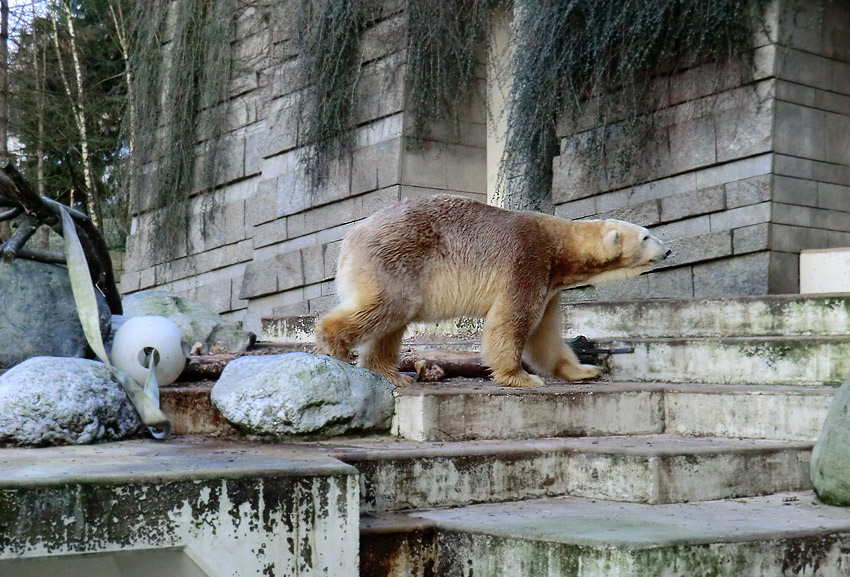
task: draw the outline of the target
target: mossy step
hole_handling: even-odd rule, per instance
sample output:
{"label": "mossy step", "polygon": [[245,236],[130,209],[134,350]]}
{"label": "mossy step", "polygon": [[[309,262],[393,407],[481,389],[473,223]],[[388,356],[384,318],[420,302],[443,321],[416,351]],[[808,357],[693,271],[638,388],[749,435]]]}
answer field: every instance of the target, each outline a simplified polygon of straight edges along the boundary
{"label": "mossy step", "polygon": [[812,443],[659,435],[455,442],[450,443],[414,442],[388,438],[376,438],[332,440],[318,445],[322,450],[357,469],[360,474],[361,513],[464,506],[475,503],[511,501],[551,496],[570,495],[610,500],[651,503],[671,503],[757,495],[810,488],[809,465]]}
{"label": "mossy step", "polygon": [[[122,574],[207,575],[269,574],[271,566],[282,574],[298,574],[306,565],[325,575],[345,575],[356,565],[358,536],[357,473],[353,467],[311,449],[198,438],[173,438],[166,441],[138,440],[99,445],[29,449],[0,447],[0,575],[14,577],[36,575],[114,575],[114,566],[134,568]],[[301,542],[334,544],[330,546],[294,547]]]}
{"label": "mossy step", "polygon": [[820,432],[835,388],[829,387],[811,387],[756,385],[727,385],[609,382],[571,384],[555,381],[544,387],[521,389],[501,387],[490,381],[479,379],[454,379],[436,384],[419,383],[396,390],[396,412],[392,431],[398,436],[419,441],[451,441],[481,439],[525,439],[530,438],[654,434],[701,435],[788,440],[815,441]]}
{"label": "mossy step", "polygon": [[716,337],[694,338],[649,338],[595,341],[600,348],[632,348],[634,353],[607,356],[604,360],[605,367],[604,378],[611,381],[687,382],[729,384],[790,385],[839,385],[850,376],[850,339],[843,336],[800,336],[796,337]]}
{"label": "mossy step", "polygon": [[[486,575],[490,577],[513,577],[518,575],[604,577],[623,574],[632,577],[690,577],[695,575],[776,576],[816,575],[820,577],[847,576],[848,566],[846,552],[850,546],[850,510],[818,504],[812,492],[795,492],[745,499],[680,504],[650,505],[570,497],[398,514],[386,518],[370,516],[361,520],[361,575],[388,577],[423,577],[427,575]],[[392,556],[392,563],[381,565],[379,557]],[[384,553],[377,556],[373,544]]]}
{"label": "mossy step", "polygon": [[765,336],[823,336],[850,335],[850,294],[800,295],[796,294],[704,299],[650,299],[614,302],[562,303],[565,335],[581,334],[593,339],[604,338],[627,338]]}
{"label": "mossy step", "polygon": [[[652,338],[676,338],[770,336],[850,336],[850,294],[804,295],[795,294],[747,297],[671,299],[651,299],[619,301],[565,302],[561,304],[564,338],[582,335],[592,339]],[[438,322],[415,323],[408,327],[405,338],[439,342],[447,339],[478,340],[483,326],[482,319],[457,318]],[[261,340],[271,342],[312,342],[317,316],[275,316],[262,318]]]}

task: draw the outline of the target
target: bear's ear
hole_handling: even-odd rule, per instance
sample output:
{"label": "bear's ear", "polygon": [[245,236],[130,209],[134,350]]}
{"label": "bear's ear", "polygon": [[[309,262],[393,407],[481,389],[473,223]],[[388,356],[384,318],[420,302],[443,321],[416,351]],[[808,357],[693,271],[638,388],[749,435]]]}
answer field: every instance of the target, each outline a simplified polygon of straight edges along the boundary
{"label": "bear's ear", "polygon": [[603,243],[604,253],[607,259],[611,260],[621,256],[622,250],[621,233],[617,230],[611,230],[603,237]]}

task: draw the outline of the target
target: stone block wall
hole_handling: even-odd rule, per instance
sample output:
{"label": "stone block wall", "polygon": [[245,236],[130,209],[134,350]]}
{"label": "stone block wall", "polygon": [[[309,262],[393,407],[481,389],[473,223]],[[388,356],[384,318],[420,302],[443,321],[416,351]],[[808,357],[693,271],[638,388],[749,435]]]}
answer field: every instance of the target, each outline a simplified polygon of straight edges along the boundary
{"label": "stone block wall", "polygon": [[321,313],[333,305],[335,267],[343,236],[356,222],[401,199],[444,192],[467,195],[486,201],[486,118],[483,101],[486,80],[482,68],[478,96],[461,115],[459,126],[434,126],[422,140],[411,141],[403,131],[412,121],[405,109],[406,21],[403,3],[386,0],[382,15],[367,28],[360,45],[362,67],[352,152],[332,161],[326,183],[313,187],[301,161],[296,130],[297,100],[306,88],[299,77],[291,30],[293,2],[280,3],[270,25],[255,8],[247,7],[237,20],[232,39],[235,75],[227,108],[228,130],[223,139],[222,159],[227,164],[221,182],[226,184],[212,203],[208,193],[196,195],[192,209],[189,245],[179,259],[166,263],[153,262],[148,247],[152,213],[139,211],[133,218],[126,271],[120,282],[123,293],[156,287],[201,300],[230,319],[243,321],[247,329],[259,332],[261,318],[268,315]]}
{"label": "stone block wall", "polygon": [[[555,214],[567,218],[622,218],[648,227],[672,245],[676,255],[656,272],[626,281],[568,291],[568,299],[754,295],[797,291],[799,250],[850,245],[850,10],[845,3],[814,0],[777,0],[772,6],[766,31],[757,39],[752,73],[706,65],[684,71],[658,89],[662,105],[655,113],[660,136],[624,174],[612,164],[593,172],[575,150],[595,127],[587,123],[560,124],[561,154],[554,160],[552,198]],[[298,155],[296,102],[306,88],[297,74],[297,54],[293,45],[292,0],[271,7],[284,17],[263,18],[260,9],[247,3],[234,24],[231,41],[235,70],[226,107],[228,129],[222,141],[220,189],[214,194],[195,191],[191,210],[189,242],[172,262],[155,262],[149,251],[152,216],[142,195],[136,203],[121,289],[125,293],[156,287],[199,299],[250,330],[259,331],[262,316],[319,313],[333,305],[335,268],[342,238],[354,224],[384,206],[404,198],[448,192],[486,200],[488,133],[484,95],[487,91],[486,67],[482,65],[476,90],[457,127],[449,122],[432,126],[422,140],[413,141],[408,135],[412,120],[406,108],[406,21],[404,1],[386,0],[382,15],[370,24],[360,44],[362,67],[352,153],[332,161],[326,183],[313,188]]]}
{"label": "stone block wall", "polygon": [[568,218],[622,218],[647,227],[671,245],[675,256],[653,273],[627,281],[566,292],[569,299],[613,299],[659,297],[704,297],[798,292],[798,262],[800,249],[850,246],[850,44],[850,9],[844,4],[813,1],[779,0],[770,9],[767,32],[758,38],[752,75],[707,64],[679,74],[670,84],[658,88],[663,106],[654,113],[660,138],[622,175],[612,163],[594,171],[574,151],[593,126],[560,126],[561,155],[555,159],[553,193],[556,215]]}

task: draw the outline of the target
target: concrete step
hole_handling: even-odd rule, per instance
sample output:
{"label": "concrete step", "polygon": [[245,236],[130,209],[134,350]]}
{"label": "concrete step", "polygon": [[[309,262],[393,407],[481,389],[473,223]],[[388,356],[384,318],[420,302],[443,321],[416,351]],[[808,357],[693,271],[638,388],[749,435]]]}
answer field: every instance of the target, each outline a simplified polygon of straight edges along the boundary
{"label": "concrete step", "polygon": [[778,295],[708,299],[656,299],[635,301],[566,303],[562,305],[565,335],[583,334],[589,338],[666,338],[777,336],[827,336],[850,335],[850,294],[832,295]]}
{"label": "concrete step", "polygon": [[105,576],[156,574],[164,577],[215,575],[350,575],[357,564],[358,517],[358,483],[356,469],[309,448],[194,438],[173,438],[166,442],[139,440],[89,446],[32,449],[0,448],[0,576],[25,577],[36,575],[92,575]]}
{"label": "concrete step", "polygon": [[634,353],[610,355],[604,359],[605,369],[604,378],[612,381],[691,382],[728,384],[799,385],[839,385],[850,376],[850,338],[834,337],[749,337],[682,339],[649,339],[597,340],[597,346],[604,348],[634,348]]}
{"label": "concrete step", "polygon": [[759,495],[810,488],[809,467],[811,443],[715,438],[698,438],[669,435],[642,436],[426,443],[374,438],[321,443],[317,448],[357,469],[360,474],[361,513],[464,506],[476,503],[513,501],[551,496],[571,495],[608,500],[650,503],[671,503]]}
{"label": "concrete step", "polygon": [[[708,299],[655,299],[609,302],[566,302],[561,305],[565,338],[581,334],[592,339],[730,337],[765,336],[850,336],[850,294],[804,295],[792,294]],[[263,318],[260,340],[271,342],[312,342],[316,316],[277,316]],[[409,327],[405,337],[410,339],[431,337],[441,339],[447,336],[478,340],[483,324],[481,319],[457,318],[433,323],[415,323]]]}
{"label": "concrete step", "polygon": [[[535,438],[661,434],[815,442],[819,434],[835,389],[831,387],[814,387],[648,383],[603,383],[567,385],[552,381],[546,388],[516,389],[501,387],[488,380],[458,378],[436,384],[419,383],[396,390],[392,435],[411,440],[440,442],[487,439],[531,439]],[[161,408],[171,420],[175,434],[188,435],[204,434],[233,435],[235,431],[210,404],[209,395],[213,382],[202,382],[161,388]]]}
{"label": "concrete step", "polygon": [[[697,575],[749,577],[805,575],[823,577],[846,576],[850,571],[850,510],[819,504],[811,492],[794,492],[747,499],[680,504],[656,505],[612,502],[571,497],[418,512],[381,517],[365,517],[361,523],[361,576],[404,577],[483,575],[490,577],[513,577],[518,575],[604,577],[619,575],[634,577],[690,577]],[[391,563],[380,563],[389,557]]]}
{"label": "concrete step", "polygon": [[655,383],[602,383],[562,385],[555,382],[545,387],[526,389],[504,388],[483,379],[455,379],[438,384],[417,384],[396,390],[396,412],[393,424],[393,434],[416,441],[451,441],[481,439],[517,439],[557,437],[659,434],[693,435],[810,441],[818,439],[834,390],[830,387],[805,387],[754,385],[745,386]]}

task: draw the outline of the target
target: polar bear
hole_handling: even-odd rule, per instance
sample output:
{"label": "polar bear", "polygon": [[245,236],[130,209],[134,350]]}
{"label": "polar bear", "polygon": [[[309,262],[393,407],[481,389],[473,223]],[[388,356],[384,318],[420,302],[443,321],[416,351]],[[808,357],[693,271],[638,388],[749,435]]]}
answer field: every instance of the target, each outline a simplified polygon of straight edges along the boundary
{"label": "polar bear", "polygon": [[670,254],[670,250],[644,228],[619,220],[594,220],[572,221],[538,213],[505,210],[462,197],[439,196],[407,200],[383,209],[353,227],[342,241],[336,279],[340,304],[318,321],[316,333],[317,351],[346,361],[353,347],[359,350],[359,365],[382,375],[399,387],[409,384],[413,379],[398,373],[398,355],[405,327],[413,321],[433,321],[462,315],[485,317],[482,342],[483,357],[497,383],[513,387],[541,386],[544,380],[523,370],[523,358],[539,373],[569,380],[596,378],[601,371],[593,365],[582,365],[561,337],[558,293],[568,287],[635,277]]}

